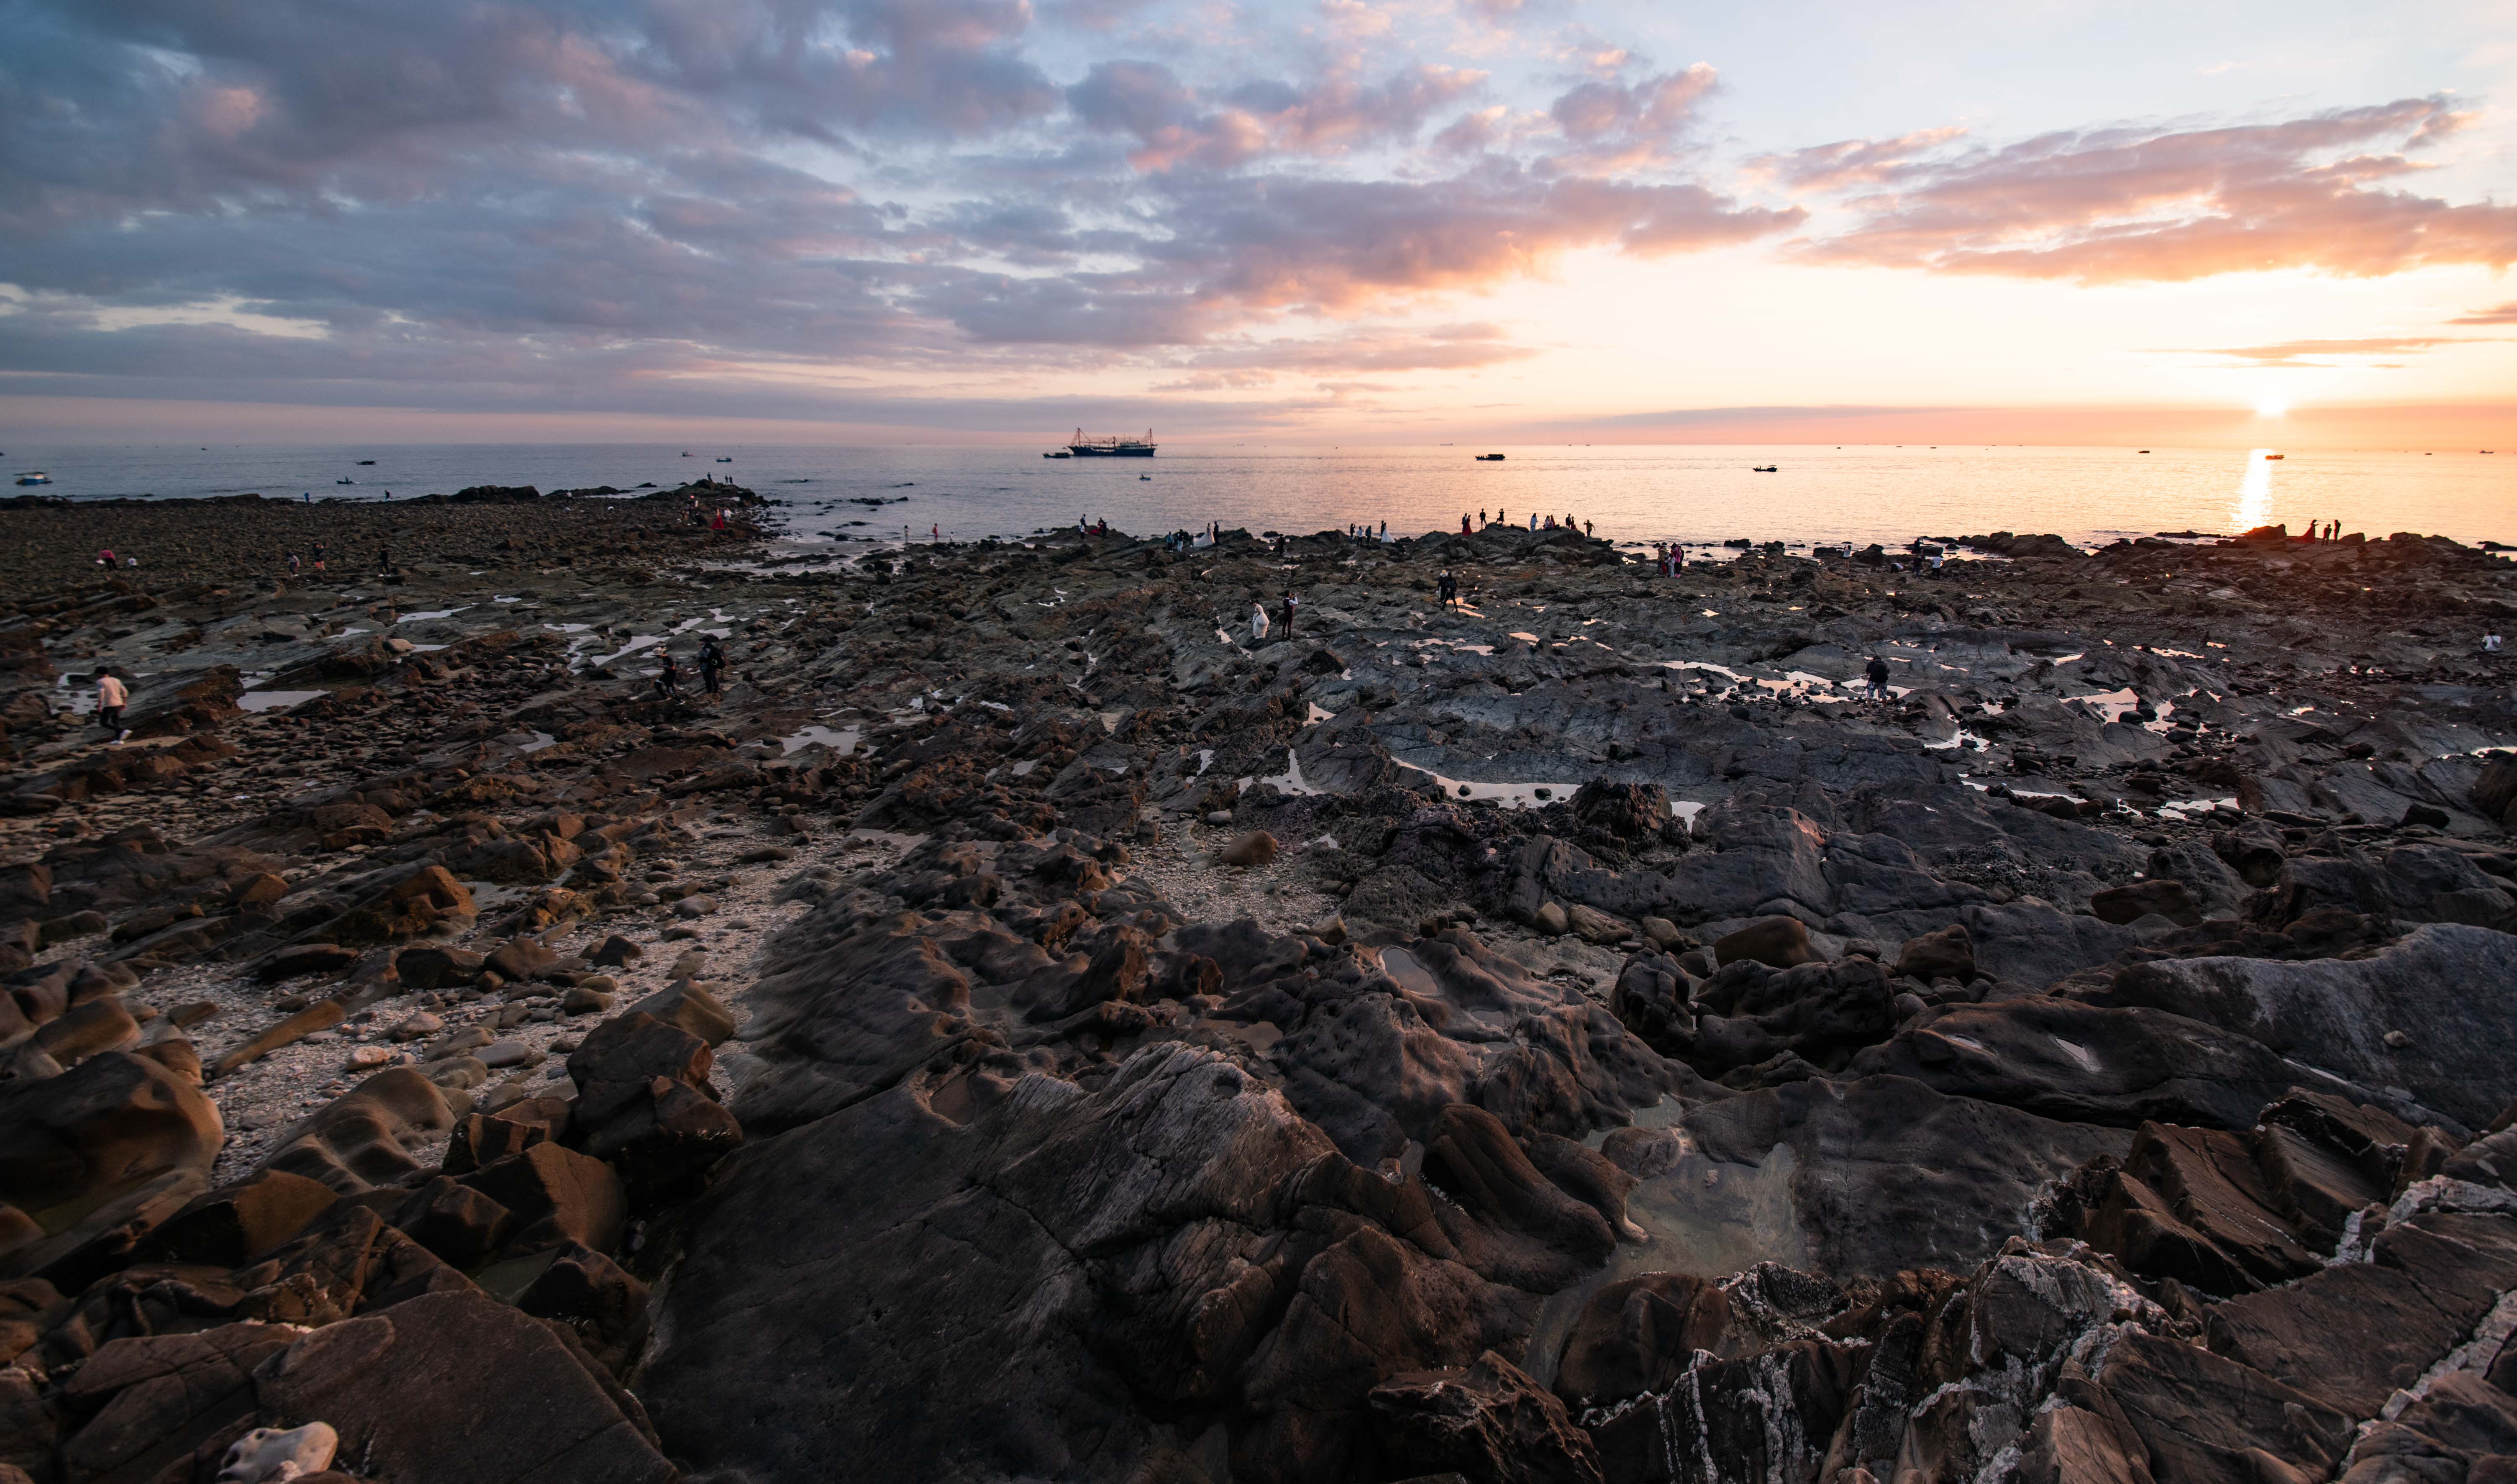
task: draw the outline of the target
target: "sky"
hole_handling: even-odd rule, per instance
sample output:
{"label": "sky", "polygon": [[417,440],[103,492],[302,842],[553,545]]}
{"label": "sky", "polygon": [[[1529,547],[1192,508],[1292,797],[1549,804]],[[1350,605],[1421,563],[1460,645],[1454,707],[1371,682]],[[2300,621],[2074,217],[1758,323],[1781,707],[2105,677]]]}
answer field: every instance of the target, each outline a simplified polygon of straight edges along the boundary
{"label": "sky", "polygon": [[1076,425],[1187,441],[2404,444],[2517,439],[2517,32],[2494,3],[1687,3],[1570,0],[0,0],[0,434],[64,443],[627,440],[1058,441]]}

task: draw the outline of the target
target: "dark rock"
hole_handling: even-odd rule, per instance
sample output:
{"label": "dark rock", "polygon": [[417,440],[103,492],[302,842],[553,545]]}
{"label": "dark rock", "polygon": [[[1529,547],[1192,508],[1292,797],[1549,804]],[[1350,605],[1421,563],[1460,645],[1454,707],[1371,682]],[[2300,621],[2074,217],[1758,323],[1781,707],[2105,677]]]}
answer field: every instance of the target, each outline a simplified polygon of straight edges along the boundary
{"label": "dark rock", "polygon": [[514,1300],[523,1312],[567,1326],[593,1358],[616,1376],[624,1375],[636,1360],[650,1332],[649,1288],[602,1253],[575,1244],[557,1250],[551,1261]]}
{"label": "dark rock", "polygon": [[415,1068],[400,1067],[381,1072],[281,1133],[258,1167],[282,1170],[318,1180],[344,1195],[359,1195],[378,1185],[397,1184],[421,1167],[406,1146],[452,1126],[453,1115],[443,1092]]}
{"label": "dark rock", "polygon": [[513,1213],[515,1220],[502,1250],[509,1254],[531,1253],[571,1242],[607,1252],[618,1247],[625,1221],[625,1200],[619,1179],[604,1162],[552,1143],[541,1143],[488,1164],[460,1177],[461,1183]]}
{"label": "dark rock", "polygon": [[1718,962],[1725,966],[1747,959],[1777,968],[1788,968],[1813,961],[1817,956],[1811,943],[1806,925],[1790,916],[1768,916],[1716,940],[1712,948]]}
{"label": "dark rock", "polygon": [[2065,999],[2034,996],[1928,1010],[1925,1020],[1853,1059],[1856,1072],[1911,1078],[1945,1092],[2009,1104],[2049,1118],[2131,1127],[2150,1120],[2240,1129],[2250,1127],[2265,1105],[2303,1080],[2302,1070],[2258,1042],[2215,1026],[2156,1010],[2104,1008]]}
{"label": "dark rock", "polygon": [[514,1224],[512,1213],[495,1201],[447,1175],[437,1176],[410,1194],[393,1212],[392,1224],[446,1263],[461,1269],[475,1269],[487,1264],[498,1251]]}
{"label": "dark rock", "polygon": [[1977,977],[1971,939],[1963,922],[1955,924],[1907,940],[1899,951],[1895,972],[1901,977],[1912,977],[1930,983],[1946,978],[1965,985]]}
{"label": "dark rock", "polygon": [[[2119,1003],[2159,1008],[2235,1031],[2282,1054],[2362,1084],[2400,1114],[2419,1123],[2442,1117],[2467,1128],[2483,1125],[2517,1093],[2517,936],[2472,926],[2436,923],[2420,927],[2384,952],[2365,959],[2295,962],[2221,957],[2163,960],[2135,965],[2116,976],[2111,996]],[[2448,1025],[2460,1028],[2453,1036],[2426,1036],[2400,1049],[2385,1042],[2390,1031]],[[2410,1095],[2400,1107],[2396,1088]]]}
{"label": "dark rock", "polygon": [[1589,1435],[1573,1424],[1563,1405],[1501,1356],[1488,1349],[1469,1368],[1401,1374],[1374,1387],[1369,1397],[1386,1456],[1406,1460],[1410,1468],[1449,1469],[1475,1484],[1600,1484],[1603,1476]]}
{"label": "dark rock", "polygon": [[476,1293],[432,1293],[307,1335],[257,1368],[254,1386],[261,1405],[284,1417],[322,1418],[341,1435],[340,1456],[377,1477],[396,1479],[497,1479],[503,1484],[668,1484],[679,1476],[621,1408],[625,1396],[596,1379],[557,1336],[535,1319]]}
{"label": "dark rock", "polygon": [[207,1175],[224,1134],[217,1110],[197,1089],[155,1061],[110,1050],[92,1057],[61,1076],[0,1083],[0,1197],[29,1212],[112,1193],[174,1169]]}
{"label": "dark rock", "polygon": [[2197,925],[2203,917],[2192,901],[2183,882],[2174,880],[2151,879],[2095,892],[2090,899],[2091,911],[2102,920],[2122,925],[2154,913],[2187,927]]}
{"label": "dark rock", "polygon": [[568,1070],[579,1089],[572,1110],[572,1122],[580,1131],[600,1128],[636,1100],[649,1095],[650,1082],[661,1077],[705,1091],[714,1059],[702,1037],[634,1010],[600,1024],[568,1058]]}
{"label": "dark rock", "polygon": [[211,1190],[195,1198],[151,1233],[132,1253],[134,1260],[237,1267],[294,1236],[337,1200],[336,1192],[323,1183],[280,1170],[265,1170],[237,1183]]}

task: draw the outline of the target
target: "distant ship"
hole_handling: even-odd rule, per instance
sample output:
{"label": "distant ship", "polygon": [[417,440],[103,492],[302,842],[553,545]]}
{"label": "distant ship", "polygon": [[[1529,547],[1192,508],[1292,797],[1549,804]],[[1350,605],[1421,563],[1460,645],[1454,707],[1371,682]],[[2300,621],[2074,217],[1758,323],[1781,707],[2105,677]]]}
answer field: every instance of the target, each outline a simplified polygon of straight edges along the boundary
{"label": "distant ship", "polygon": [[48,473],[36,471],[20,474],[14,482],[20,487],[48,485],[54,483]]}
{"label": "distant ship", "polygon": [[1069,459],[1074,456],[1072,452],[1064,449],[1044,452],[1043,457],[1046,459]]}
{"label": "distant ship", "polygon": [[1752,472],[1778,472],[1778,466],[1772,465],[1765,466],[1752,466]]}
{"label": "distant ship", "polygon": [[1507,455],[1503,453],[1499,452],[1475,455],[1475,461],[1506,461]]}
{"label": "distant ship", "polygon": [[371,466],[375,464],[377,460],[371,459],[363,459],[356,462],[361,466]]}
{"label": "distant ship", "polygon": [[1127,439],[1114,436],[1100,439],[1088,439],[1078,427],[1068,447],[1073,456],[1119,456],[1151,457],[1157,451],[1151,429],[1141,439]]}
{"label": "distant ship", "polygon": [[2277,452],[2271,452],[2264,455],[2265,459],[2270,460],[2282,460],[2285,458],[2284,454]]}

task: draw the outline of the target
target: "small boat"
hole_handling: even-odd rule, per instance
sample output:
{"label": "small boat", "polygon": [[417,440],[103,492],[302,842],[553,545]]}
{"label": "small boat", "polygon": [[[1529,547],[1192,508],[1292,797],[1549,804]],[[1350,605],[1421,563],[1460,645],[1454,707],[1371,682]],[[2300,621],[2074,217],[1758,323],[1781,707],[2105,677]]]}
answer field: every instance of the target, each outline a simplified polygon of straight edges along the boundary
{"label": "small boat", "polygon": [[355,485],[356,481],[347,477],[336,478],[336,485],[348,486]]}
{"label": "small boat", "polygon": [[2136,451],[2142,454],[2149,454],[2153,450],[2145,448]]}
{"label": "small boat", "polygon": [[356,462],[361,466],[371,466],[375,464],[377,460],[371,459],[363,459]]}
{"label": "small boat", "polygon": [[1044,452],[1043,457],[1046,459],[1070,459],[1075,455],[1070,451],[1062,449]]}
{"label": "small boat", "polygon": [[49,485],[53,482],[49,474],[41,471],[32,471],[20,474],[16,479],[15,484],[21,487]]}
{"label": "small boat", "polygon": [[1475,461],[1505,461],[1508,456],[1503,453],[1498,452],[1478,455],[1474,456]]}
{"label": "small boat", "polygon": [[1770,465],[1765,466],[1752,466],[1752,472],[1778,472],[1778,466]]}
{"label": "small boat", "polygon": [[681,452],[680,456],[685,458],[694,456],[691,452],[685,450]]}
{"label": "small boat", "polygon": [[1140,481],[1149,482],[1152,476],[1148,475],[1140,475],[1139,477]]}
{"label": "small boat", "polygon": [[720,456],[714,461],[722,463],[729,463],[733,461],[730,456]]}
{"label": "small boat", "polygon": [[2265,460],[2282,460],[2285,458],[2284,454],[2277,452],[2273,452],[2264,454]]}

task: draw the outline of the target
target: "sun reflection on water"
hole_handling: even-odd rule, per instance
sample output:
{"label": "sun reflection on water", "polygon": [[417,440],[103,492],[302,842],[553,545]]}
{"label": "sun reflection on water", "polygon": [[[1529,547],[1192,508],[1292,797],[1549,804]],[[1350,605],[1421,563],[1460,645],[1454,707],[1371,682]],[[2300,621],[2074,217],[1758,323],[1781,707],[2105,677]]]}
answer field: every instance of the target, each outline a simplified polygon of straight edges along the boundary
{"label": "sun reflection on water", "polygon": [[2247,452],[2244,472],[2238,492],[2238,500],[2233,512],[2234,531],[2240,532],[2268,524],[2272,509],[2272,481],[2274,464],[2267,456],[2273,449],[2255,448]]}

